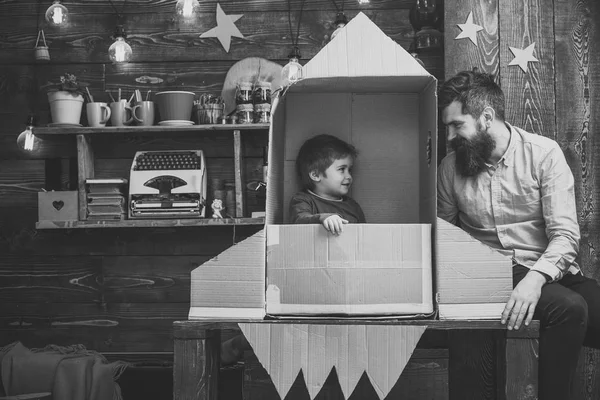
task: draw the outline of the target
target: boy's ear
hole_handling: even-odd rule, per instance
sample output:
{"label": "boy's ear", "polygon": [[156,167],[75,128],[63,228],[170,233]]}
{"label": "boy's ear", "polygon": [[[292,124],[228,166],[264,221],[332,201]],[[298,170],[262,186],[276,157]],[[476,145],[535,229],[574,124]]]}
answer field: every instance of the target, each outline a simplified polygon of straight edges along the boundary
{"label": "boy's ear", "polygon": [[319,182],[321,179],[321,177],[317,170],[312,170],[314,171],[310,171],[309,174],[310,179],[316,182]]}

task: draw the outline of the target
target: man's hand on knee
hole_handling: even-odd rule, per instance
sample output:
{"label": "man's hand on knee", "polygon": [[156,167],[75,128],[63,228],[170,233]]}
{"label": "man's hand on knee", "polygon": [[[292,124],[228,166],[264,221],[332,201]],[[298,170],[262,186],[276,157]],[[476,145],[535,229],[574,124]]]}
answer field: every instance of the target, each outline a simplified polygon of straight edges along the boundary
{"label": "man's hand on knee", "polygon": [[534,312],[541,295],[541,289],[546,282],[546,278],[542,275],[534,271],[530,271],[526,275],[517,285],[513,290],[500,319],[502,324],[508,323],[507,328],[510,330],[515,329],[519,329],[523,321],[527,327],[533,318]]}

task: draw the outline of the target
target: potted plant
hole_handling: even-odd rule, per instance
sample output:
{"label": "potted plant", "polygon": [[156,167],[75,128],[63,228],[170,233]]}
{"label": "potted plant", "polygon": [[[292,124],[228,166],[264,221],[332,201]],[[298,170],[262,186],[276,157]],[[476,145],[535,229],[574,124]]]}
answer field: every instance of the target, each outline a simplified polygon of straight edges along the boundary
{"label": "potted plant", "polygon": [[76,76],[67,72],[59,77],[58,81],[54,82],[49,82],[41,87],[46,89],[51,112],[52,125],[80,125],[80,121],[84,97],[88,84],[77,80]]}

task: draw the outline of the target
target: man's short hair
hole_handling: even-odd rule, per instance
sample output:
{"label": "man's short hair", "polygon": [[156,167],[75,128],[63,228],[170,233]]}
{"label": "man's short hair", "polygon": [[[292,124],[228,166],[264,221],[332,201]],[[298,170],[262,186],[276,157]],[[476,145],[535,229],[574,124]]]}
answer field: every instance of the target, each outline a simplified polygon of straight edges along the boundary
{"label": "man's short hair", "polygon": [[471,71],[462,71],[443,83],[438,90],[438,105],[442,110],[449,106],[452,102],[457,101],[462,104],[462,110],[463,114],[469,114],[475,118],[478,118],[486,107],[494,108],[496,116],[499,120],[504,121],[505,117],[505,99],[503,91],[498,84],[494,81],[494,77],[490,74]]}
{"label": "man's short hair", "polygon": [[326,134],[320,134],[309,139],[304,142],[299,151],[296,161],[296,172],[301,181],[304,188],[313,189],[315,185],[310,176],[310,172],[315,171],[324,174],[327,168],[331,166],[335,160],[341,159],[349,156],[356,160],[358,152],[354,146],[334,136]]}

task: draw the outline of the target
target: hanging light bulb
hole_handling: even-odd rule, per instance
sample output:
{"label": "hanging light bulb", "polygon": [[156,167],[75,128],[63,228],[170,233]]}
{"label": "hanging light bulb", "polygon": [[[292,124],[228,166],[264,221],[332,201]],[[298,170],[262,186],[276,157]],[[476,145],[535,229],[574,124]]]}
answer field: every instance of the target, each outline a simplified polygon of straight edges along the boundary
{"label": "hanging light bulb", "polygon": [[281,73],[282,75],[282,86],[285,87],[298,81],[303,78],[303,70],[302,66],[299,62],[300,55],[298,46],[294,46],[291,53],[288,56],[290,61],[283,68]]}
{"label": "hanging light bulb", "polygon": [[196,11],[199,6],[199,0],[178,0],[176,4],[176,13],[186,18],[193,17]]}
{"label": "hanging light bulb", "polygon": [[338,34],[341,29],[345,27],[348,22],[348,20],[346,16],[343,12],[338,12],[340,13],[337,13],[335,22],[336,28],[333,32],[331,36],[331,40]]}
{"label": "hanging light bulb", "polygon": [[65,6],[61,4],[59,0],[54,0],[52,5],[48,8],[46,12],[45,17],[48,22],[53,25],[63,25],[66,23],[68,15],[68,10]]}
{"label": "hanging light bulb", "polygon": [[41,142],[39,138],[35,136],[33,132],[33,128],[36,122],[36,119],[34,115],[30,115],[27,120],[26,127],[24,131],[20,133],[17,139],[17,144],[20,149],[24,152],[28,154],[35,153],[38,149]]}
{"label": "hanging light bulb", "polygon": [[114,63],[126,63],[130,61],[132,54],[132,49],[130,45],[125,41],[126,35],[125,31],[122,25],[117,25],[116,31],[114,36],[115,42],[110,46],[108,51],[110,60]]}

